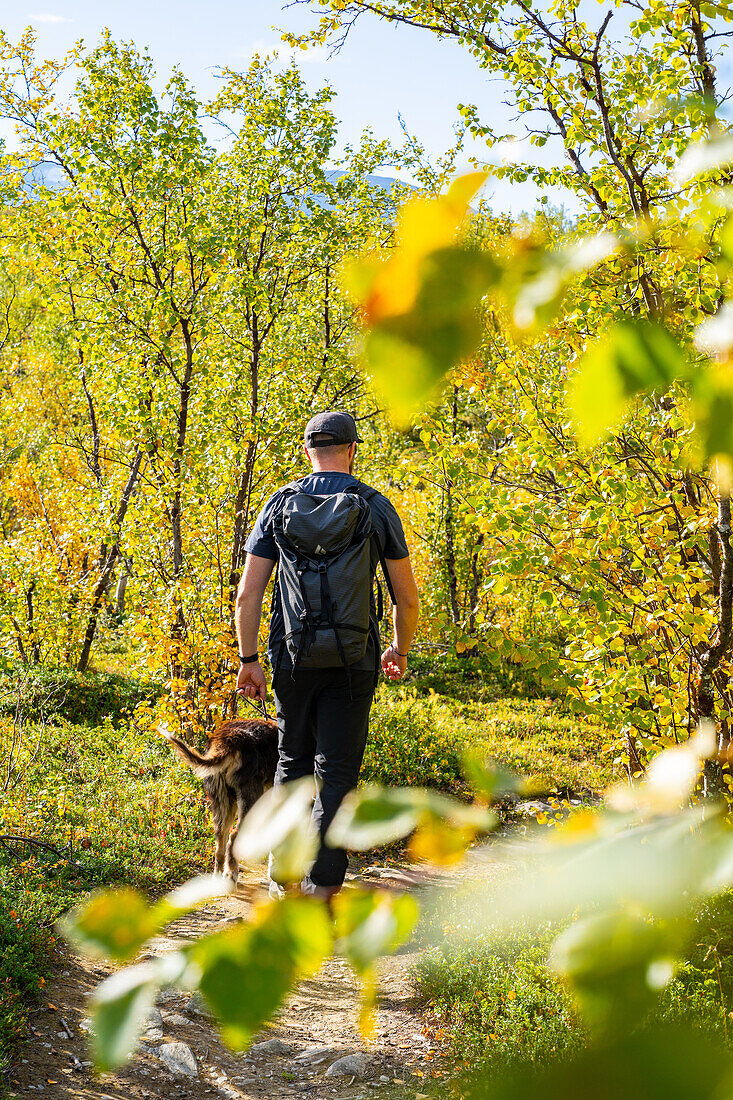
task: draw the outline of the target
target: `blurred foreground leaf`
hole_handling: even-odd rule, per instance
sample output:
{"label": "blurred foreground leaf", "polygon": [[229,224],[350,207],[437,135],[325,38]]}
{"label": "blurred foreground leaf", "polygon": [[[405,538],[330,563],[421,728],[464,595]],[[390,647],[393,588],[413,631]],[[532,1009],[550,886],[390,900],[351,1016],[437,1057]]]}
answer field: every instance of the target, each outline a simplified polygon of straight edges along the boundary
{"label": "blurred foreground leaf", "polygon": [[684,944],[686,929],[684,923],[653,920],[636,911],[626,910],[592,915],[581,919],[570,925],[553,943],[549,964],[570,986],[586,1023],[596,1029],[607,1031],[630,1030],[636,1022],[641,1022],[654,1003],[660,991],[674,975]]}
{"label": "blurred foreground leaf", "polygon": [[477,834],[491,831],[497,824],[496,815],[482,806],[466,804],[437,792],[421,788],[387,788],[369,784],[350,793],[343,802],[327,834],[327,840],[331,845],[361,850],[385,844],[404,837],[417,830],[413,843],[413,853],[439,863],[454,863]]}
{"label": "blurred foreground leaf", "polygon": [[726,1050],[709,1042],[701,1033],[691,1030],[648,1030],[625,1036],[614,1044],[590,1049],[579,1057],[541,1072],[529,1067],[504,1080],[472,1080],[460,1093],[469,1100],[521,1100],[534,1097],[548,1100],[651,1100],[727,1100],[733,1093],[733,1060]]}
{"label": "blurred foreground leaf", "polygon": [[362,981],[362,1004],[360,1016],[360,1027],[363,1034],[368,1037],[373,1033],[377,986],[376,963],[380,956],[394,953],[407,939],[413,930],[419,916],[419,905],[410,894],[396,894],[386,891],[347,889],[332,899],[337,941],[336,949],[344,954]]}
{"label": "blurred foreground leaf", "polygon": [[[507,935],[517,931],[524,933],[549,921],[561,921],[590,912],[631,907],[642,913],[666,919],[684,916],[695,898],[713,895],[733,883],[733,835],[709,804],[631,828],[628,816],[593,814],[594,830],[573,831],[573,817],[567,825],[569,843],[495,844],[484,854],[477,854],[469,887],[451,894],[451,925],[461,928],[461,935]],[[557,842],[565,839],[565,829],[556,831]]]}
{"label": "blurred foreground leaf", "polygon": [[91,1045],[96,1064],[100,1070],[110,1070],[121,1064],[136,1046],[150,1011],[162,986],[176,981],[185,971],[187,960],[183,953],[175,952],[150,962],[126,968],[106,979],[94,992],[91,1003],[93,1026]]}
{"label": "blurred foreground leaf", "polygon": [[365,346],[368,367],[377,388],[398,423],[405,424],[415,410],[429,398],[452,367],[471,356],[477,349],[482,337],[482,325],[478,310],[479,302],[497,277],[498,266],[487,252],[456,246],[433,253],[422,261],[420,268],[420,287],[412,309],[404,314],[386,317],[367,334]]}
{"label": "blurred foreground leaf", "polygon": [[344,284],[359,304],[368,331],[364,347],[367,366],[377,390],[396,422],[405,426],[412,414],[433,394],[449,369],[475,352],[481,339],[482,329],[477,310],[480,300],[499,277],[499,266],[491,254],[453,242],[474,196],[487,177],[485,172],[476,172],[457,178],[445,194],[433,199],[418,197],[407,202],[400,211],[396,231],[396,248],[386,261],[370,257],[351,265],[344,273]]}
{"label": "blurred foreground leaf", "polygon": [[234,853],[237,859],[250,863],[260,861],[272,853],[271,875],[282,884],[300,881],[311,867],[318,847],[318,835],[310,817],[315,789],[312,776],[300,780],[271,788],[255,804],[245,817],[234,844]]}
{"label": "blurred foreground leaf", "polygon": [[251,921],[198,941],[189,950],[190,961],[200,972],[198,987],[220,1021],[223,1040],[234,1049],[245,1049],[261,1026],[268,1020],[297,983],[315,973],[332,950],[333,939],[327,908],[319,899],[293,896],[277,902],[266,902],[256,907]]}
{"label": "blurred foreground leaf", "polygon": [[619,424],[628,410],[630,399],[639,393],[666,390],[674,380],[689,375],[689,361],[683,349],[670,332],[657,322],[639,319],[619,321],[612,325],[601,339],[588,348],[568,384],[568,404],[578,437],[582,444],[590,446],[602,438],[604,434]]}
{"label": "blurred foreground leaf", "polygon": [[488,800],[493,800],[511,792],[520,793],[527,789],[527,782],[499,761],[487,757],[476,749],[469,749],[464,754],[462,760],[462,770],[473,790]]}
{"label": "blurred foreground leaf", "polygon": [[693,390],[697,434],[701,447],[701,456],[706,462],[722,458],[733,464],[733,371],[729,361],[697,373]]}
{"label": "blurred foreground leaf", "polygon": [[188,912],[209,900],[232,892],[231,884],[214,876],[201,876],[170,893],[152,906],[142,894],[130,888],[97,892],[60,922],[61,933],[87,954],[101,956],[120,961],[126,961],[135,956],[144,942],[161,930],[169,921]]}

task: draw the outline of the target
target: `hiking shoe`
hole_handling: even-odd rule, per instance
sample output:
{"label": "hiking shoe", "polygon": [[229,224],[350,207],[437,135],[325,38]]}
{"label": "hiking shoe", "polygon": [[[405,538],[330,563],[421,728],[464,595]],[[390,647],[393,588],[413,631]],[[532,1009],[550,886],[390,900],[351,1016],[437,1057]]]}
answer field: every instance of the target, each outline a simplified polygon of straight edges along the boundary
{"label": "hiking shoe", "polygon": [[300,890],[303,895],[308,896],[315,897],[325,901],[330,911],[332,911],[331,903],[333,898],[341,889],[341,885],[331,886],[322,886],[315,883],[310,879],[310,876],[306,876],[302,881],[300,885]]}
{"label": "hiking shoe", "polygon": [[283,885],[269,878],[268,889],[269,898],[276,900],[282,900],[288,896],[294,896],[300,893],[300,889],[299,884],[291,884]]}

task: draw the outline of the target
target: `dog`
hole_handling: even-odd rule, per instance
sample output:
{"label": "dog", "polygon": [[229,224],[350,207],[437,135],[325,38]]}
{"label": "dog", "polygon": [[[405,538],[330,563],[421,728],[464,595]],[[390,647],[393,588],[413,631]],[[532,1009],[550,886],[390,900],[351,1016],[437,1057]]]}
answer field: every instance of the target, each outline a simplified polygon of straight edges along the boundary
{"label": "dog", "polygon": [[174,735],[163,725],[158,727],[159,732],[169,741],[177,753],[203,782],[204,789],[212,810],[215,837],[214,874],[229,878],[236,884],[239,867],[232,848],[244,816],[265,791],[273,785],[278,758],[278,726],[272,720],[235,719],[223,723],[209,738],[206,751],[201,754]]}

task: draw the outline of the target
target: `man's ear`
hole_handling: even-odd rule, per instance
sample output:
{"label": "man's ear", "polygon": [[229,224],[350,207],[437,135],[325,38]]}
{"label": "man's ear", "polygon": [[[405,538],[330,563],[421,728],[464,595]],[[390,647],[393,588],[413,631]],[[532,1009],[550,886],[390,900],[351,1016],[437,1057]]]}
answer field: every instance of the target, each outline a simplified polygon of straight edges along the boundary
{"label": "man's ear", "polygon": [[311,466],[312,466],[312,458],[310,453],[307,447],[303,446],[303,450]]}

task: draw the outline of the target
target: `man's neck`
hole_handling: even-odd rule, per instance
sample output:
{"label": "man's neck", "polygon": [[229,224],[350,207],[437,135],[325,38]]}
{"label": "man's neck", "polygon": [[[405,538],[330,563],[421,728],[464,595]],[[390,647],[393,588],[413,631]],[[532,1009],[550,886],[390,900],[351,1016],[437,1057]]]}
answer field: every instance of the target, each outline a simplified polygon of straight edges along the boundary
{"label": "man's neck", "polygon": [[348,468],[339,466],[335,467],[331,465],[322,467],[317,467],[314,465],[312,469],[312,473],[316,474],[335,473],[350,474],[351,472]]}

